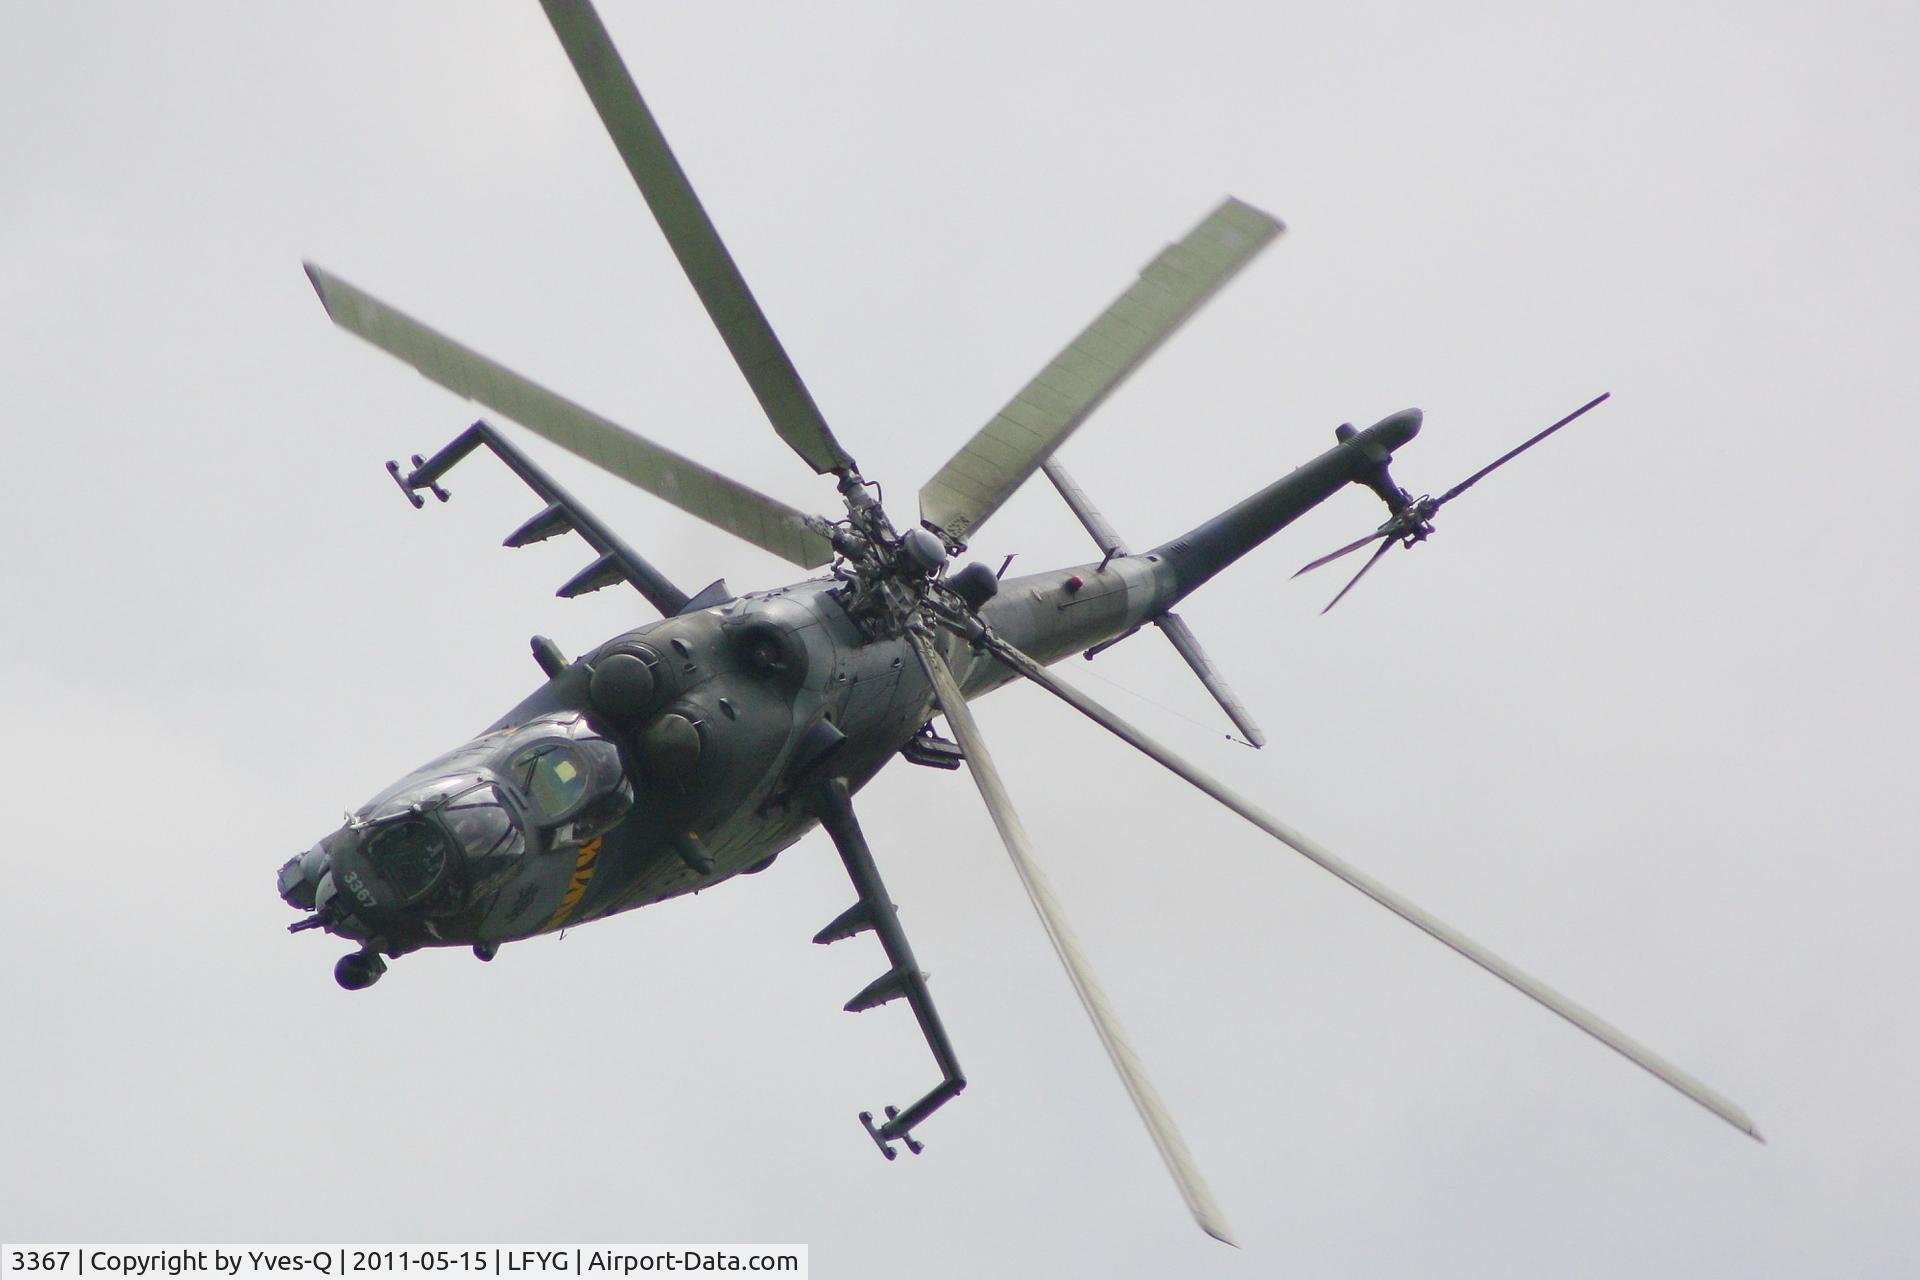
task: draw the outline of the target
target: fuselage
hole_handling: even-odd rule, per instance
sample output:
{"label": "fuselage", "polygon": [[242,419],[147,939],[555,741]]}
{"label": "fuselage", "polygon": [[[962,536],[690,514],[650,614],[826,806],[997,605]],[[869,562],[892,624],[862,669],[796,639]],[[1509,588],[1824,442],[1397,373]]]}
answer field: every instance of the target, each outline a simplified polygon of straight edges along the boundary
{"label": "fuselage", "polygon": [[[483,786],[523,834],[513,866],[435,912],[424,879],[459,874],[461,834],[432,832],[446,849],[398,890],[384,883],[383,867],[361,865],[324,841],[304,859],[310,894],[329,875],[344,904],[363,893],[362,909],[333,928],[392,956],[427,946],[491,946],[584,923],[760,871],[817,823],[796,787],[823,741],[832,743],[831,769],[857,791],[929,723],[933,693],[904,636],[868,637],[841,606],[836,580],[825,577],[743,596],[624,632],[564,667],[476,738],[407,775],[354,812],[342,834],[436,814],[443,797]],[[1123,635],[1166,607],[1172,581],[1159,554],[1149,553],[1009,579],[980,612],[996,632],[1042,662],[1051,662]],[[620,756],[624,815],[606,830],[567,830],[543,820],[534,765],[519,766],[557,738],[577,750],[607,743]],[[1014,678],[1012,671],[949,632],[939,642],[970,700]],[[600,673],[621,670],[645,668],[639,697]],[[282,872],[283,895],[304,870],[298,858]]]}
{"label": "fuselage", "polygon": [[[674,662],[680,682],[650,720],[676,716],[696,726],[697,754],[682,760],[669,745],[651,751],[644,726],[635,736],[637,773],[659,780],[638,785],[633,816],[607,835],[594,860],[593,875],[576,906],[551,928],[591,920],[712,885],[731,876],[760,868],[816,825],[810,810],[785,792],[809,725],[825,720],[845,736],[831,763],[856,791],[878,774],[927,723],[933,711],[933,693],[904,636],[867,640],[837,603],[831,578],[745,595],[714,608],[654,623],[619,636],[581,660],[590,669],[595,659],[643,645]],[[1159,608],[1154,558],[1128,557],[1009,580],[981,612],[997,632],[1025,651],[1048,663],[1125,634]],[[1015,678],[1010,670],[949,633],[942,648],[970,700]],[[758,638],[776,630],[802,658],[796,671],[765,673],[730,638],[743,630]],[[514,710],[506,722],[578,701],[581,682],[562,673]],[[704,873],[691,867],[675,846],[691,835],[714,866]]]}
{"label": "fuselage", "polygon": [[[488,956],[502,943],[596,920],[763,869],[817,823],[809,788],[831,774],[857,792],[930,725],[936,699],[907,637],[859,617],[856,579],[839,575],[717,601],[625,632],[570,663],[551,653],[542,662],[550,678],[476,738],[410,773],[352,813],[346,825],[282,867],[279,888],[289,904],[315,913],[302,924],[360,940],[366,954],[396,955],[428,946],[472,945]],[[976,623],[1044,665],[1116,639],[1162,614],[1230,563],[1350,481],[1385,485],[1384,460],[1419,428],[1415,410],[1357,433],[1230,510],[1156,549],[985,585]],[[1015,672],[953,630],[936,628],[936,641],[968,700],[1015,679]]]}

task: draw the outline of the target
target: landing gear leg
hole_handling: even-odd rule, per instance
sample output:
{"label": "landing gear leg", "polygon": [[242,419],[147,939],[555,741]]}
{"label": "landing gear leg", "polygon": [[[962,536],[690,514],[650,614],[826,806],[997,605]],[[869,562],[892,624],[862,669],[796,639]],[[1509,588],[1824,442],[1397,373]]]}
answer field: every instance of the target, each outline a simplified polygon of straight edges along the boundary
{"label": "landing gear leg", "polygon": [[872,1112],[861,1112],[860,1120],[888,1161],[897,1158],[892,1142],[901,1142],[915,1155],[923,1149],[909,1131],[965,1088],[966,1082],[907,939],[853,811],[846,779],[834,776],[813,787],[811,798],[815,813],[835,843],[860,900],[813,939],[825,945],[871,929],[878,937],[893,968],[843,1006],[853,1013],[905,996],[943,1075],[942,1083],[902,1112],[888,1105],[884,1123],[875,1124]]}

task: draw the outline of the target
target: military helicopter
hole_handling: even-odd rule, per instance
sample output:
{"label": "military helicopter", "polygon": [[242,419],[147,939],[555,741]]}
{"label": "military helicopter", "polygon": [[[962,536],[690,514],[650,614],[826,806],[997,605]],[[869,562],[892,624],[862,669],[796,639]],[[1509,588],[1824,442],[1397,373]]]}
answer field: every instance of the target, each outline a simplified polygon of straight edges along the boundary
{"label": "military helicopter", "polygon": [[[873,932],[890,967],[844,1005],[855,1012],[903,999],[917,1020],[942,1079],[915,1103],[858,1118],[886,1159],[923,1149],[914,1131],[967,1084],[851,800],[892,760],[970,773],[1061,962],[1189,1208],[1206,1233],[1232,1244],[1232,1233],[1079,949],[967,703],[1019,678],[1034,682],[1246,819],[1757,1139],[1743,1110],[1617,1029],[1448,926],[1236,793],[1054,675],[1048,666],[1076,652],[1090,656],[1150,625],[1164,632],[1251,744],[1263,737],[1173,607],[1234,562],[1350,483],[1372,489],[1389,509],[1383,525],[1300,571],[1379,544],[1330,609],[1394,546],[1424,541],[1441,506],[1607,398],[1599,396],[1439,496],[1415,498],[1392,479],[1390,460],[1422,427],[1413,408],[1362,429],[1340,425],[1334,446],[1225,512],[1148,551],[1132,552],[1053,455],[1063,442],[1148,355],[1284,229],[1275,218],[1230,197],[1165,252],[920,489],[920,524],[901,530],[822,417],[676,160],[590,2],[541,0],[554,31],[675,255],[779,437],[819,474],[833,476],[845,515],[831,520],[799,511],[629,431],[483,357],[315,265],[305,268],[331,320],[443,385],[689,513],[822,577],[737,595],[720,580],[691,595],[674,585],[493,426],[479,420],[434,455],[386,467],[416,509],[455,465],[483,446],[520,477],[545,505],[504,540],[511,548],[574,532],[596,557],[557,592],[566,598],[625,582],[661,615],[570,661],[550,639],[532,641],[545,682],[481,734],[386,787],[278,873],[280,896],[306,914],[291,931],[322,930],[358,944],[334,968],[342,988],[369,988],[394,958],[422,948],[462,946],[491,961],[502,944],[588,923],[762,870],[817,825],[834,841],[856,900],[814,937],[822,945]],[[1037,470],[1045,473],[1098,544],[1097,560],[1008,580],[979,562],[955,563],[982,525]]]}

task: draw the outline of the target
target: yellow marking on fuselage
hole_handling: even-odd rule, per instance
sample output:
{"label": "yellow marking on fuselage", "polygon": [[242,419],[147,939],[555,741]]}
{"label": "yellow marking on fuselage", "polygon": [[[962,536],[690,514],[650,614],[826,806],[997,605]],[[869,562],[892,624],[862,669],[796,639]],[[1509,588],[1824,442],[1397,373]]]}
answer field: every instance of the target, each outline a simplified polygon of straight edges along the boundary
{"label": "yellow marking on fuselage", "polygon": [[563,924],[580,902],[593,875],[602,845],[602,837],[595,837],[581,845],[570,884],[561,902],[541,928],[542,932],[553,930]]}

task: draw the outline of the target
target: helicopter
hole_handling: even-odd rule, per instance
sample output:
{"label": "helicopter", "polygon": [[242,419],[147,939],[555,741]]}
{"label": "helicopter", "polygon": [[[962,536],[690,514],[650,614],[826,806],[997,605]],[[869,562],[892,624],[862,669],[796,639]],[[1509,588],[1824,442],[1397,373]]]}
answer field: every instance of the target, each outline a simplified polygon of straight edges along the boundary
{"label": "helicopter", "polygon": [[[1198,1226],[1230,1245],[1234,1235],[1075,940],[968,703],[1016,680],[1036,684],[1242,817],[1758,1140],[1744,1110],[1602,1019],[1460,933],[1229,788],[1057,676],[1050,667],[1073,654],[1092,656],[1150,626],[1162,631],[1251,745],[1265,738],[1175,608],[1198,589],[1350,483],[1372,491],[1388,509],[1379,528],[1300,569],[1302,574],[1373,545],[1373,553],[1326,608],[1336,606],[1396,544],[1410,549],[1429,537],[1443,505],[1608,399],[1597,396],[1436,498],[1402,489],[1389,467],[1424,424],[1418,408],[1336,431],[1333,446],[1224,512],[1146,551],[1133,551],[1055,457],[1062,444],[1138,366],[1285,230],[1279,219],[1230,196],[1163,252],[919,490],[919,523],[898,525],[812,400],[588,0],[540,0],[550,26],[700,301],[780,439],[820,476],[831,476],[844,514],[830,519],[786,505],[557,395],[310,262],[304,268],[331,321],[455,392],[693,516],[818,575],[786,586],[735,594],[722,578],[691,594],[673,583],[485,418],[435,452],[386,469],[414,508],[450,498],[442,479],[480,449],[513,471],[543,505],[504,540],[515,548],[571,533],[595,554],[558,592],[568,598],[625,583],[660,615],[572,659],[543,636],[531,642],[544,682],[477,736],[392,782],[278,871],[279,896],[303,915],[291,932],[322,931],[355,944],[333,970],[345,990],[372,987],[394,959],[424,948],[465,947],[490,962],[502,945],[586,924],[762,871],[817,826],[828,834],[847,872],[855,901],[814,936],[823,946],[873,933],[889,967],[843,1005],[855,1013],[903,1000],[922,1033],[941,1079],[915,1102],[859,1113],[860,1124],[887,1160],[924,1149],[915,1131],[968,1084],[852,801],[893,760],[970,774],[1066,974]],[[1097,544],[1097,559],[1015,578],[963,556],[981,527],[1036,472],[1044,473]]]}

